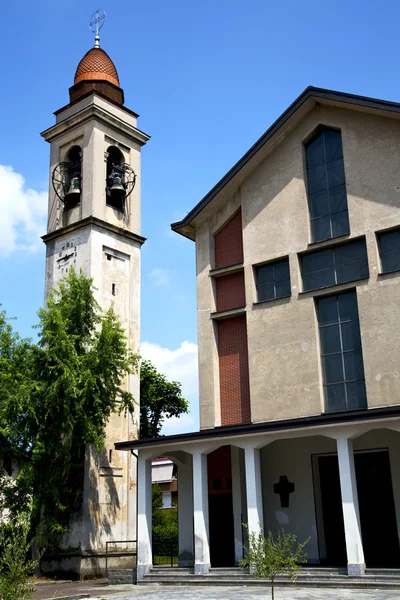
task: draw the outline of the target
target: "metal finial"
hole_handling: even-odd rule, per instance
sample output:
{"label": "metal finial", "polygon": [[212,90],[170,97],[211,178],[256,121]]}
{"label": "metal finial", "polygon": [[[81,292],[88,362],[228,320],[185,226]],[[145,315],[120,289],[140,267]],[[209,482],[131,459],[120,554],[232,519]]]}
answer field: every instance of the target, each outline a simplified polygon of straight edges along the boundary
{"label": "metal finial", "polygon": [[104,21],[106,17],[106,13],[104,9],[97,9],[91,17],[89,27],[93,34],[95,32],[95,42],[94,47],[98,48],[100,47],[99,40],[100,42],[99,32],[103,25],[104,25]]}

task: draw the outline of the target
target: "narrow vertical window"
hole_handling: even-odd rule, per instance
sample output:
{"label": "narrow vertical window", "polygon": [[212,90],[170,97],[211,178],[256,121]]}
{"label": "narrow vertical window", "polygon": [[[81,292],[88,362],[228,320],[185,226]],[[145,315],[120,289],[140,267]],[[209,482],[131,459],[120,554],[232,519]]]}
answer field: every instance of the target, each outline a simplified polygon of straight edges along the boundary
{"label": "narrow vertical window", "polygon": [[308,193],[312,241],[316,242],[344,235],[350,232],[342,145],[341,132],[336,130],[324,128],[319,130],[306,144],[306,158]]}
{"label": "narrow vertical window", "polygon": [[378,233],[378,244],[381,261],[382,273],[388,273],[400,270],[400,229]]}
{"label": "narrow vertical window", "polygon": [[322,364],[323,368],[326,412],[361,409],[367,407],[366,391],[357,302],[355,291],[345,293],[317,299],[317,310],[319,326]]}

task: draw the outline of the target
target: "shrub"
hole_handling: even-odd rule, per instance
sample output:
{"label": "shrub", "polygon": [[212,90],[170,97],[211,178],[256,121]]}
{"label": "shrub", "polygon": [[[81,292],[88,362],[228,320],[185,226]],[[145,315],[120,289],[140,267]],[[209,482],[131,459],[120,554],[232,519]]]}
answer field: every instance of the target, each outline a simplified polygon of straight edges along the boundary
{"label": "shrub", "polygon": [[0,600],[26,600],[32,597],[33,588],[29,583],[29,579],[38,565],[38,561],[27,560],[27,555],[32,544],[29,540],[30,520],[28,515],[23,515],[17,519],[11,520],[7,523],[0,523]]}
{"label": "shrub", "polygon": [[276,576],[280,574],[287,574],[294,582],[300,569],[300,564],[307,562],[306,554],[303,549],[308,542],[310,538],[301,543],[297,541],[296,535],[280,530],[275,538],[270,530],[264,539],[261,529],[257,532],[249,532],[248,536],[249,540],[248,547],[245,547],[245,557],[240,563],[240,567],[249,567],[252,575],[257,578],[265,578],[271,580],[271,592],[272,600],[274,600],[274,588]]}

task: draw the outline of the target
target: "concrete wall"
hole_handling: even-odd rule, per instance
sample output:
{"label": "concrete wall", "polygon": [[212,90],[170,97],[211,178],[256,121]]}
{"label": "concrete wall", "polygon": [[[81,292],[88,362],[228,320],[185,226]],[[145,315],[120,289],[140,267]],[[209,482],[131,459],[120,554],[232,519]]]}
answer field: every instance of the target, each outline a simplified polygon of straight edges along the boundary
{"label": "concrete wall", "polygon": [[[336,453],[336,440],[320,436],[275,441],[261,450],[261,462],[264,517],[264,527],[266,532],[271,531],[275,534],[281,529],[295,533],[300,541],[311,538],[306,547],[309,563],[319,562],[320,552],[318,542],[316,504],[313,482],[317,480],[312,459],[313,455],[329,453]],[[391,467],[394,498],[397,514],[398,531],[400,536],[400,434],[390,430],[383,429],[372,431],[359,437],[354,440],[354,451],[388,448]],[[286,475],[289,481],[295,483],[295,491],[290,495],[289,508],[281,508],[279,495],[274,493],[273,488],[274,484],[279,482],[280,475]]]}
{"label": "concrete wall", "polygon": [[[314,297],[320,294],[357,287],[368,401],[368,407],[393,405],[400,401],[400,322],[397,311],[400,301],[400,277],[396,274],[381,276],[375,232],[385,228],[400,225],[400,194],[395,189],[400,183],[400,124],[398,120],[327,106],[321,106],[312,110],[272,151],[247,178],[233,196],[220,199],[211,204],[195,222],[196,227],[201,427],[209,428],[219,424],[218,366],[214,325],[210,317],[215,308],[212,278],[209,273],[213,266],[213,235],[238,208],[242,207],[247,322],[249,341],[249,361],[252,422],[319,414],[324,410],[319,354],[318,327],[315,316]],[[326,291],[302,293],[298,253],[308,250],[311,241],[305,180],[304,143],[319,124],[340,128],[342,135],[351,234],[342,239],[366,235],[370,273],[368,282],[336,286]],[[257,305],[253,265],[289,255],[292,292],[292,297]],[[332,242],[322,242],[311,246],[318,249]]]}

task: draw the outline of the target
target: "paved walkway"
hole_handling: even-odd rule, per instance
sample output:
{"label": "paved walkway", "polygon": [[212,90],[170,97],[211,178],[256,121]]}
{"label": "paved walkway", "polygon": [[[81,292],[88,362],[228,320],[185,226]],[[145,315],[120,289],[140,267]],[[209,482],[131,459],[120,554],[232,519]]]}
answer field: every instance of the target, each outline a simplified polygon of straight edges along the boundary
{"label": "paved walkway", "polygon": [[[52,598],[63,598],[74,595],[89,594],[92,600],[226,600],[267,600],[271,599],[269,586],[254,588],[246,586],[234,587],[219,586],[215,587],[185,586],[107,586],[100,582],[78,582],[71,584],[51,584],[38,587],[34,595],[34,600],[42,600]],[[396,591],[340,589],[282,588],[277,587],[275,593],[275,600],[400,600],[400,589]]]}

